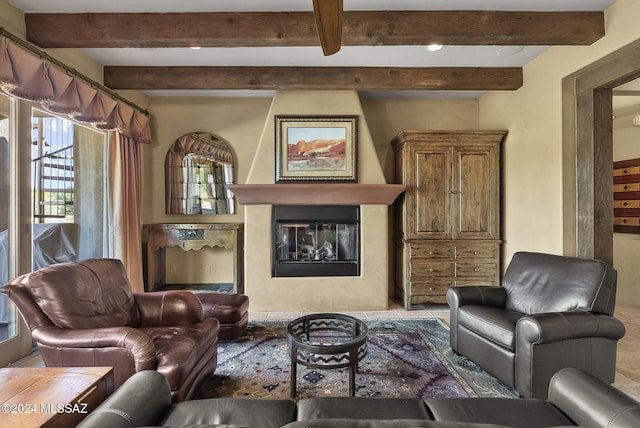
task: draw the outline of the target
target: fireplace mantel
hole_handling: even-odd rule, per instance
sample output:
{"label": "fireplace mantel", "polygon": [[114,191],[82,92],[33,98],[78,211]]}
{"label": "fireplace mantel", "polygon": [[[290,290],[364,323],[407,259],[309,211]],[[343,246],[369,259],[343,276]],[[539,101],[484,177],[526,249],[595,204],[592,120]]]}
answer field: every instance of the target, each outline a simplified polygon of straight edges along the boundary
{"label": "fireplace mantel", "polygon": [[239,204],[306,205],[361,205],[368,204],[391,205],[397,197],[405,190],[405,186],[400,184],[370,184],[348,183],[281,183],[279,184],[236,184],[227,186],[234,194]]}

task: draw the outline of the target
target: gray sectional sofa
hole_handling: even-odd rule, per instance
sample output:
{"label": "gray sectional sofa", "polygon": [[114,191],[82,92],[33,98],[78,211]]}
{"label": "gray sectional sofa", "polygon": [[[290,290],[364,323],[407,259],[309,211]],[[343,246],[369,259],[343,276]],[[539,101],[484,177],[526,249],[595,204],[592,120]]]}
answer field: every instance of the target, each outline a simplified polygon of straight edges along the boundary
{"label": "gray sectional sofa", "polygon": [[132,376],[80,424],[80,428],[184,427],[314,428],[337,427],[363,428],[384,427],[394,428],[405,427],[461,428],[502,427],[531,428],[580,426],[591,428],[640,428],[640,403],[610,385],[579,369],[567,368],[557,373],[550,381],[548,399],[518,398],[446,398],[435,399],[369,398],[356,397],[346,398],[317,397],[296,401],[284,399],[218,398],[194,400],[172,404],[169,386],[165,378],[155,371],[143,371]]}

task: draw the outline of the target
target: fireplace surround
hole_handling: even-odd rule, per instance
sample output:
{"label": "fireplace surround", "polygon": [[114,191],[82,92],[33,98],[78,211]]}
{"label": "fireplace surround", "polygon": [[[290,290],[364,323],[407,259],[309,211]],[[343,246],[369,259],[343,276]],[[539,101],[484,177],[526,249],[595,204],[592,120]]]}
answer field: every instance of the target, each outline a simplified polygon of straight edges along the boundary
{"label": "fireplace surround", "polygon": [[358,276],[360,272],[360,207],[356,205],[312,206],[274,205],[272,215],[273,226],[272,235],[273,246],[272,253],[273,266],[272,277],[312,277],[335,276]]}

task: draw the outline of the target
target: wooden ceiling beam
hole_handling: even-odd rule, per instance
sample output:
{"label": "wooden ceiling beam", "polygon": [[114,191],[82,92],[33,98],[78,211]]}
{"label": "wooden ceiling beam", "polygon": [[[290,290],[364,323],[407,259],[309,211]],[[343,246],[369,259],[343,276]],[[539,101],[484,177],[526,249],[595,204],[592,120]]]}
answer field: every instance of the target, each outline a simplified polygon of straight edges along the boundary
{"label": "wooden ceiling beam", "polygon": [[337,89],[362,90],[514,90],[522,86],[522,69],[509,67],[501,68],[457,67],[419,68],[370,67],[248,67],[226,66],[217,67],[205,66],[104,66],[104,85],[115,90],[168,90],[172,89],[219,90],[231,89],[274,90],[333,90]]}
{"label": "wooden ceiling beam", "polygon": [[[25,13],[27,39],[42,48],[177,47],[251,47],[274,46],[319,46],[313,12],[211,12],[202,13]],[[526,12],[501,11],[345,11],[342,46],[409,45],[425,45],[435,43],[447,45],[589,45],[605,35],[603,12]]]}

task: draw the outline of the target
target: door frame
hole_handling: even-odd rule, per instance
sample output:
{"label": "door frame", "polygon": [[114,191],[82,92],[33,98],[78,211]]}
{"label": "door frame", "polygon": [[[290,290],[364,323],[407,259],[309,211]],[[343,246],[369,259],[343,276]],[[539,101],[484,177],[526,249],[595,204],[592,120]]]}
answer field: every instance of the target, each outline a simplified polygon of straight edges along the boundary
{"label": "door frame", "polygon": [[566,77],[562,81],[563,164],[563,208],[564,254],[573,254],[579,257],[594,258],[613,264],[613,182],[612,178],[613,158],[612,92],[614,88],[640,77],[640,39],[621,48]]}
{"label": "door frame", "polygon": [[[31,181],[31,169],[23,167],[31,164],[31,104],[9,97],[10,105],[9,150],[10,185],[9,206],[16,208],[10,210],[9,219],[9,276],[11,277],[31,271],[32,261],[32,235],[31,198],[23,195],[30,195]],[[16,335],[0,343],[0,367],[10,364],[32,353],[33,349],[30,331],[15,306],[10,306],[14,312],[13,317],[16,324]]]}

